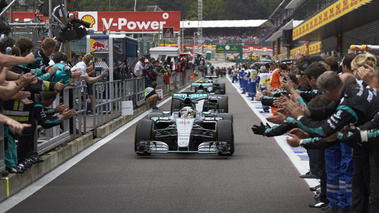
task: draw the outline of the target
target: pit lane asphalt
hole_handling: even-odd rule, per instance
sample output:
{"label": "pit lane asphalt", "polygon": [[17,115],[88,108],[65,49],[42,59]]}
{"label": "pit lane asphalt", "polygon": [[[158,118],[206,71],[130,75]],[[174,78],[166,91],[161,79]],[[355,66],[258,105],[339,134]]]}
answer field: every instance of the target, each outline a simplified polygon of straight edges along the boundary
{"label": "pit lane asphalt", "polygon": [[[308,207],[309,203],[314,202],[313,195],[305,181],[299,178],[299,173],[282,150],[273,139],[252,135],[251,126],[260,122],[236,90],[224,77],[220,82],[225,82],[229,99],[229,111],[234,114],[235,154],[230,157],[220,157],[216,155],[184,154],[175,154],[153,155],[146,157],[137,156],[134,152],[134,125],[88,156],[41,189],[8,211],[11,212],[62,212],[66,213],[71,212],[174,212],[188,213],[201,212],[226,212],[279,213],[286,212],[291,213],[318,212]],[[160,108],[169,111],[170,101]]]}

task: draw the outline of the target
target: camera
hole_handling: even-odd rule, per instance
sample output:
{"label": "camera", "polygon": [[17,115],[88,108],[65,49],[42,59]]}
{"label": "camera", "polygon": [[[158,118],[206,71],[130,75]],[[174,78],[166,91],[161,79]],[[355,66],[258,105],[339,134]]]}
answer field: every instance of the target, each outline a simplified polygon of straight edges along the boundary
{"label": "camera", "polygon": [[[57,23],[58,22],[53,23],[52,28],[53,35],[57,38],[58,41],[64,42],[83,39],[82,38],[87,35],[87,30],[81,27],[79,27],[83,25],[85,27],[89,28],[91,24],[91,23],[78,19],[76,19],[71,23],[67,24],[67,26],[63,28]],[[78,24],[79,26],[75,26]]]}
{"label": "camera", "polygon": [[79,24],[87,28],[90,28],[91,23],[83,21],[84,20],[78,19],[76,19],[73,21],[72,22],[75,26],[75,24]]}

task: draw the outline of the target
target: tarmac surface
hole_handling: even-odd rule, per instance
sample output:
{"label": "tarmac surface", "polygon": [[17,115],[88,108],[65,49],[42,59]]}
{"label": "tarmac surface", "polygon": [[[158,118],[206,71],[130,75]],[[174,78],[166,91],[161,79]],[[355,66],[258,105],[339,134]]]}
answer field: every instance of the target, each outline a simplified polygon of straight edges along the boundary
{"label": "tarmac surface", "polygon": [[[299,172],[273,138],[268,138],[254,135],[251,130],[251,126],[260,122],[258,118],[245,102],[239,93],[226,78],[220,78],[219,82],[225,82],[229,99],[229,109],[234,117],[235,151],[234,155],[229,157],[222,157],[215,155],[201,154],[154,154],[145,157],[135,155],[134,150],[134,137],[135,125],[133,125],[30,196],[8,211],[11,212],[109,212],[191,212],[227,212],[280,213],[285,212],[292,213],[317,212],[317,209],[309,209],[308,204],[314,202],[313,193],[309,191],[309,186],[304,180],[299,178]],[[159,108],[166,111],[170,110],[170,101]]]}

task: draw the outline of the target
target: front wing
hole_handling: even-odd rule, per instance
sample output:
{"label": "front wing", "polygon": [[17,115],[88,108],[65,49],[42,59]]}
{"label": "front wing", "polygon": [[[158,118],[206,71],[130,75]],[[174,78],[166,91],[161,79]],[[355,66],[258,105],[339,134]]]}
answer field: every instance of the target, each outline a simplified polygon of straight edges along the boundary
{"label": "front wing", "polygon": [[160,141],[144,141],[140,142],[136,142],[136,154],[141,155],[148,155],[152,153],[158,153],[162,154],[171,153],[190,153],[209,154],[230,155],[230,146],[227,142],[213,141],[209,141],[201,143],[198,147],[198,150],[195,151],[191,150],[169,150],[169,146],[165,143]]}

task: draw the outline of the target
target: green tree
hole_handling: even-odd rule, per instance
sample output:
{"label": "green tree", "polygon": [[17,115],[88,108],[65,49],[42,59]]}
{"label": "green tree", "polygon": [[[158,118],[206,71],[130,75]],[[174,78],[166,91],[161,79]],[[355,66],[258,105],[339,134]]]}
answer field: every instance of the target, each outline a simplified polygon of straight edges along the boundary
{"label": "green tree", "polygon": [[[232,20],[255,19],[267,19],[280,3],[283,0],[235,0],[231,1],[221,0],[203,0],[203,20]],[[198,14],[198,5],[196,0],[190,6],[189,10],[185,17],[190,20],[197,20]]]}
{"label": "green tree", "polygon": [[[226,9],[225,8],[226,4],[224,0],[205,0],[207,1],[203,1],[203,20],[215,20],[222,19],[222,17],[226,14],[224,14]],[[198,18],[198,1],[194,1],[190,6],[190,9],[186,16],[187,19],[192,20],[197,20]]]}
{"label": "green tree", "polygon": [[[221,0],[203,0],[203,20],[225,20],[227,19],[232,20],[255,19],[267,19],[278,6],[282,0],[235,0],[231,1]],[[137,0],[137,11],[146,11],[146,5],[157,5],[164,11],[180,11],[182,19],[194,20],[198,20],[198,13],[197,0],[188,0],[184,2],[176,0],[175,1],[169,0]],[[134,11],[134,4],[135,0],[75,0],[75,8],[81,11]],[[53,0],[53,7],[54,7],[63,0]],[[26,0],[27,5],[32,5],[33,0]],[[48,12],[47,10],[48,4],[45,4],[46,10],[44,14]]]}

